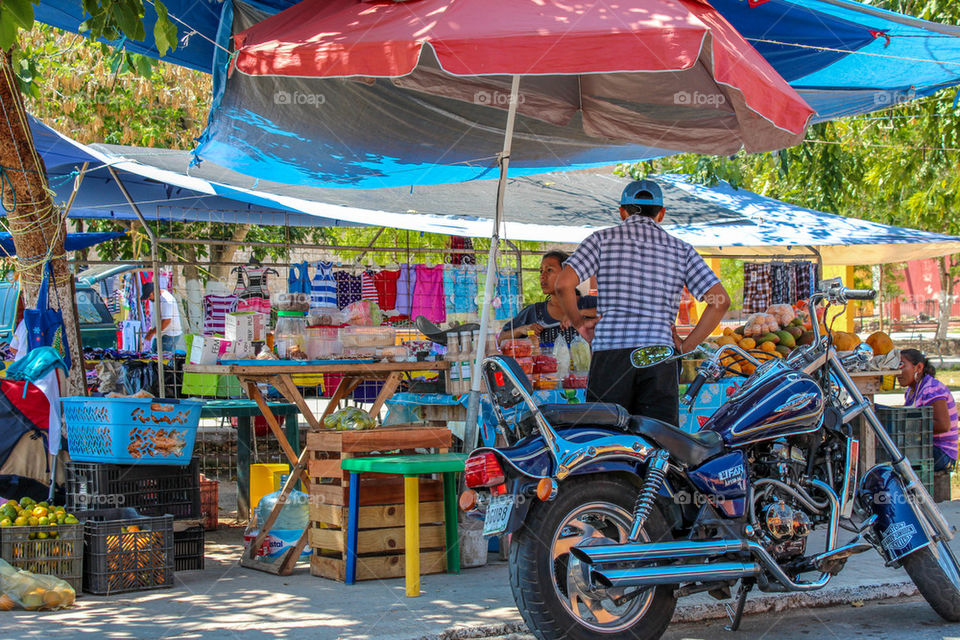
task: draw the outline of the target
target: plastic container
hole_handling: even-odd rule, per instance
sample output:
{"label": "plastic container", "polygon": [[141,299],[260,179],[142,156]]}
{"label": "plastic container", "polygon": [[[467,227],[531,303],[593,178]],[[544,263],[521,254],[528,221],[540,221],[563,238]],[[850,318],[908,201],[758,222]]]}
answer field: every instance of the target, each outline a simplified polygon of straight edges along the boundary
{"label": "plastic container", "polygon": [[344,349],[357,348],[370,348],[394,346],[396,343],[396,330],[392,327],[383,327],[377,326],[371,327],[353,326],[340,329],[339,337]]}
{"label": "plastic container", "polygon": [[529,376],[533,375],[534,369],[534,361],[532,357],[516,357],[515,359],[525,374]]}
{"label": "plastic container", "polygon": [[395,362],[406,362],[411,355],[411,351],[406,346],[398,345],[399,346],[384,347],[380,350],[380,354],[381,359],[386,359]]}
{"label": "plastic container", "polygon": [[179,531],[175,531],[173,535],[174,543],[174,571],[199,570],[204,570],[204,548],[205,534],[203,525],[198,525]]}
{"label": "plastic container", "polygon": [[305,360],[307,356],[306,351],[307,331],[305,313],[300,311],[278,311],[278,318],[274,333],[274,344],[278,358],[283,359],[292,359],[293,354],[298,352],[302,353]]}
{"label": "plastic container", "polygon": [[200,482],[201,518],[204,529],[210,531],[218,529],[219,521],[219,483],[215,480],[210,480],[201,475]]}
{"label": "plastic container", "polygon": [[587,387],[588,377],[585,375],[570,374],[562,379],[562,387],[565,389],[584,389]]}
{"label": "plastic container", "polygon": [[[915,465],[919,464],[921,460],[933,459],[933,406],[913,407],[889,407],[877,406],[876,411],[877,417],[891,438],[903,454]],[[882,448],[878,447],[876,452],[877,462],[889,461],[889,457]]]}
{"label": "plastic container", "polygon": [[551,355],[542,355],[533,356],[535,374],[555,374],[558,370],[558,366],[556,358]]}
{"label": "plastic container", "polygon": [[545,377],[537,377],[533,382],[533,388],[536,390],[551,390],[560,388],[560,382],[556,379]]}
{"label": "plastic container", "polygon": [[509,339],[502,342],[500,349],[503,355],[516,358],[525,358],[531,356],[533,347],[531,341],[524,339]]}
{"label": "plastic container", "polygon": [[[286,502],[272,528],[284,530],[294,529],[299,530],[305,529],[309,523],[309,496],[301,491],[291,490]],[[282,491],[276,491],[265,496],[260,500],[256,509],[257,515],[257,522],[266,522]]]}
{"label": "plastic container", "polygon": [[152,516],[172,515],[176,518],[189,519],[201,517],[201,487],[199,473],[199,459],[194,458],[188,466],[120,465],[68,462],[66,466],[67,512],[76,512],[98,509],[122,507],[136,508],[139,515]]}
{"label": "plastic container", "polygon": [[[85,545],[83,590],[96,595],[104,595],[174,587],[174,546],[173,517],[169,515],[158,517],[141,517],[132,508],[91,511],[76,515],[84,520]],[[129,531],[131,525],[138,530]]]}
{"label": "plastic container", "polygon": [[100,462],[124,464],[187,465],[191,460],[203,402],[193,400],[71,397],[62,398],[68,441],[68,450],[73,460],[83,462]]}
{"label": "plastic container", "polygon": [[[83,575],[84,543],[84,530],[82,524],[64,524],[55,526],[13,526],[0,528],[0,557],[13,566],[37,574],[53,575],[66,581],[76,590],[81,590]],[[57,538],[37,539],[30,539],[31,534],[43,533],[48,534],[56,531]]]}
{"label": "plastic container", "polygon": [[315,360],[334,357],[343,353],[343,347],[339,339],[339,329],[336,327],[307,327],[307,336],[306,351],[308,359]]}

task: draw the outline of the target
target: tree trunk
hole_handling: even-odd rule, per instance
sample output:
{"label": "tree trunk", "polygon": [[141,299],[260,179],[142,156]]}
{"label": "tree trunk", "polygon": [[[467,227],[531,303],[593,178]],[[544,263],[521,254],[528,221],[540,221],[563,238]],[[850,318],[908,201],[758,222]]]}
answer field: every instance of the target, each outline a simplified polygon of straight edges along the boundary
{"label": "tree trunk", "polygon": [[947,336],[953,299],[952,292],[953,279],[950,274],[947,261],[950,257],[944,256],[937,259],[938,265],[940,285],[940,293],[938,325],[935,340],[945,340]]}
{"label": "tree trunk", "polygon": [[2,52],[0,56],[0,114],[7,116],[0,123],[0,166],[4,167],[8,181],[3,183],[2,197],[5,208],[14,207],[12,212],[7,211],[7,222],[17,253],[16,268],[27,308],[35,306],[47,256],[53,264],[54,280],[50,288],[48,305],[61,308],[73,366],[68,375],[67,393],[73,395],[86,395],[86,385],[80,346],[73,337],[77,334],[77,320],[72,302],[74,294],[73,278],[67,268],[64,246],[66,226],[52,200],[52,194],[47,185],[45,167],[36,150],[28,123],[23,101],[12,70],[10,52]]}
{"label": "tree trunk", "polygon": [[[216,263],[227,263],[232,262],[236,253],[240,245],[211,245],[211,250],[210,254],[212,263],[211,268],[212,273],[217,280],[224,282],[228,282],[230,272],[233,267],[226,265]],[[251,228],[249,224],[235,225],[233,229],[229,240],[239,242],[245,240]]]}

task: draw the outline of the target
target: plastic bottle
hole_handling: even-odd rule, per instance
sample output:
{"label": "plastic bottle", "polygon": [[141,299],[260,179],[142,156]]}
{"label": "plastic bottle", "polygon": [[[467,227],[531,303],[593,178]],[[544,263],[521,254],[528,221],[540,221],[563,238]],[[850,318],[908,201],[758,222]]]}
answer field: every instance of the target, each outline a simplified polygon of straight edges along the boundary
{"label": "plastic bottle", "polygon": [[557,361],[557,378],[562,380],[568,376],[570,371],[571,360],[570,351],[566,341],[562,336],[558,336],[553,348],[553,354]]}
{"label": "plastic bottle", "polygon": [[[286,502],[272,528],[279,530],[303,530],[309,525],[309,498],[308,494],[293,489],[288,496]],[[258,523],[265,523],[282,492],[278,491],[262,497],[256,509]]]}
{"label": "plastic bottle", "polygon": [[539,336],[535,334],[531,329],[527,333],[527,339],[532,343],[532,349],[531,356],[535,356],[540,354]]}
{"label": "plastic bottle", "polygon": [[306,330],[305,312],[299,311],[278,311],[278,321],[273,335],[277,354],[280,359],[289,359],[291,352],[298,350],[305,354]]}

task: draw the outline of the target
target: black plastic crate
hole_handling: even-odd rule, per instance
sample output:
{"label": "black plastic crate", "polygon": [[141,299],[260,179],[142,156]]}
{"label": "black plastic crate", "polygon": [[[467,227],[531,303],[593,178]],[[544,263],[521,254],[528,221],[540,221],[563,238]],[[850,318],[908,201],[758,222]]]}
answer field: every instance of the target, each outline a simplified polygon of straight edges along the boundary
{"label": "black plastic crate", "polygon": [[911,460],[913,470],[917,475],[922,483],[925,487],[930,495],[933,496],[934,490],[934,461],[933,458],[925,460]]}
{"label": "black plastic crate", "polygon": [[85,545],[83,591],[97,595],[105,595],[174,587],[174,518],[170,515],[155,517],[139,516],[134,509],[122,508],[84,511],[76,515],[84,521]]}
{"label": "black plastic crate", "polygon": [[[877,407],[877,417],[898,448],[914,465],[918,465],[921,461],[933,458],[933,419],[932,406],[923,407]],[[890,456],[878,445],[876,456],[878,462],[890,461]]]}
{"label": "black plastic crate", "polygon": [[127,507],[136,509],[140,515],[151,516],[173,515],[177,519],[195,519],[201,517],[199,459],[194,457],[188,466],[148,465],[127,465],[71,462],[67,464],[67,510],[74,513],[84,510]]}
{"label": "black plastic crate", "polygon": [[204,551],[205,531],[203,525],[197,525],[181,531],[174,531],[175,571],[198,570],[204,570]]}

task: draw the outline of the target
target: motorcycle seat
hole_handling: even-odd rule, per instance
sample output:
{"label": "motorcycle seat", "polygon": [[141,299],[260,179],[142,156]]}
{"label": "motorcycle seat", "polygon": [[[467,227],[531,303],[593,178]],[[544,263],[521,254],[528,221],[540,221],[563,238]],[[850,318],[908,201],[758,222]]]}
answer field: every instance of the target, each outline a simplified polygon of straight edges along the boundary
{"label": "motorcycle seat", "polygon": [[689,467],[695,467],[724,451],[724,444],[720,435],[713,431],[702,431],[695,433],[689,433],[671,425],[656,419],[640,416],[630,416],[630,431],[646,437],[669,452],[676,460]]}
{"label": "motorcycle seat", "polygon": [[583,427],[597,426],[610,427],[625,431],[629,427],[631,415],[621,406],[613,403],[590,402],[577,404],[544,404],[539,406],[540,412],[549,423],[556,428]]}

